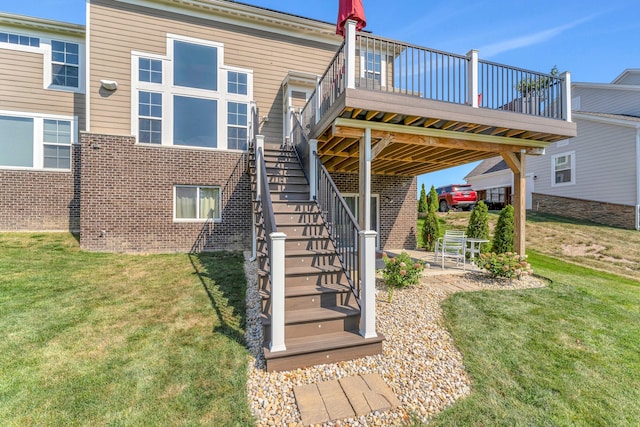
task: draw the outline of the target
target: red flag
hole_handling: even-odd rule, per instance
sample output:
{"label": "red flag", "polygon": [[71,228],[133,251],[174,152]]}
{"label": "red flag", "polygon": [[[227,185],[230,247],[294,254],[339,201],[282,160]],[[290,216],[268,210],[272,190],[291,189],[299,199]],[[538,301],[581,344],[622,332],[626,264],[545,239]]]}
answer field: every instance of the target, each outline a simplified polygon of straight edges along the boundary
{"label": "red flag", "polygon": [[350,19],[357,21],[356,29],[359,31],[363,29],[366,25],[366,20],[362,3],[362,0],[339,0],[339,6],[336,33],[345,37],[345,29],[346,21]]}

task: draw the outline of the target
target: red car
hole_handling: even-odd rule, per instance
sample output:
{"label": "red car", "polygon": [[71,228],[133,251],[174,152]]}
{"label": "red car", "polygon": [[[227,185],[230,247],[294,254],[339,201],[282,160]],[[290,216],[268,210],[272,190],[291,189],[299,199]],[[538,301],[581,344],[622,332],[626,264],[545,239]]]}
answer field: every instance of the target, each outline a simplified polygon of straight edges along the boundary
{"label": "red car", "polygon": [[437,188],[436,190],[438,194],[439,202],[439,212],[446,212],[453,208],[469,210],[473,209],[477,203],[477,193],[472,189],[470,184],[457,184],[453,185],[450,185]]}

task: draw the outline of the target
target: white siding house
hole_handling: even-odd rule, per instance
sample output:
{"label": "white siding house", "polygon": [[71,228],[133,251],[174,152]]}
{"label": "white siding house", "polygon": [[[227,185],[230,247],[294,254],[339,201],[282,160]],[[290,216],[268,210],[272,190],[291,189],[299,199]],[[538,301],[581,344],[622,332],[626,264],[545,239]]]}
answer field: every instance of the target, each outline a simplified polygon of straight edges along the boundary
{"label": "white siding house", "polygon": [[[532,202],[526,208],[569,217],[575,217],[611,225],[640,230],[640,69],[627,69],[610,84],[576,83],[572,84],[573,108],[573,119],[577,125],[578,133],[576,137],[551,144],[543,156],[528,156],[526,165],[527,177],[527,200]],[[486,160],[465,178],[477,191],[509,185],[513,173],[506,167],[499,168],[499,158]]]}

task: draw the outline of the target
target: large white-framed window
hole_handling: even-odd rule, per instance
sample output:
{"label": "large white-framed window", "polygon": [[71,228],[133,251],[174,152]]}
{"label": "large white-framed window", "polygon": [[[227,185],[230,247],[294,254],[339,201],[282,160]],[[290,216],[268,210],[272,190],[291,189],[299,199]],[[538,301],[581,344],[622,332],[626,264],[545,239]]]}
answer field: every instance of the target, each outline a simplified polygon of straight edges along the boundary
{"label": "large white-framed window", "polygon": [[220,187],[216,186],[174,185],[174,221],[179,222],[188,222],[212,220],[217,221],[221,221],[221,191]]}
{"label": "large white-framed window", "polygon": [[575,184],[575,151],[567,152],[553,155],[551,161],[551,174],[552,178],[551,183],[552,186],[562,186]]}
{"label": "large white-framed window", "polygon": [[[224,65],[224,45],[216,42],[177,35],[167,34],[167,55],[160,55],[134,51],[132,55],[132,76],[137,76],[132,85],[132,110],[138,113],[132,115],[132,133],[137,136],[138,143],[146,143],[188,148],[234,150],[246,151],[249,125],[248,110],[253,94],[252,71]],[[155,102],[145,104],[148,94],[154,94]],[[147,105],[156,106],[155,110]]]}
{"label": "large white-framed window", "polygon": [[36,31],[24,33],[0,26],[0,49],[20,51],[42,55],[43,59],[43,89],[85,93],[85,46],[83,40],[71,37],[53,37],[49,34]]}
{"label": "large white-framed window", "polygon": [[72,145],[78,141],[77,117],[6,111],[1,110],[0,115],[0,168],[5,169],[67,171],[71,170]]}

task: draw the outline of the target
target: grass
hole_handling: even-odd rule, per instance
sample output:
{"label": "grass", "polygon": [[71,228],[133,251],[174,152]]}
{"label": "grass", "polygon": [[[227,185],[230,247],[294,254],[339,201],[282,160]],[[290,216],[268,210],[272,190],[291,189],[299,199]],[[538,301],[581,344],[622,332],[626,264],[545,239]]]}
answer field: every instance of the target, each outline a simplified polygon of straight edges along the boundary
{"label": "grass", "polygon": [[473,383],[471,395],[457,403],[434,419],[432,425],[563,425],[606,426],[636,425],[640,417],[640,285],[637,281],[563,262],[532,251],[529,257],[537,272],[553,280],[549,288],[521,291],[455,293],[443,305],[446,323],[463,355],[465,365]]}
{"label": "grass", "polygon": [[184,254],[139,256],[83,252],[70,234],[11,234],[0,234],[0,329],[4,332],[0,344],[0,418],[5,425],[123,425],[249,425],[253,423],[245,396],[248,354],[243,344],[245,315],[244,294],[246,285],[241,254],[189,255]]}
{"label": "grass", "polygon": [[[623,229],[535,212],[528,211],[526,226],[526,247],[535,251],[570,263],[589,267],[640,281],[640,233],[634,230]],[[451,212],[438,214],[442,231],[448,228],[466,229],[470,216],[470,212]],[[491,211],[489,215],[490,230],[492,234],[499,212]],[[417,230],[419,247],[422,247],[421,231],[423,220],[418,219]]]}

